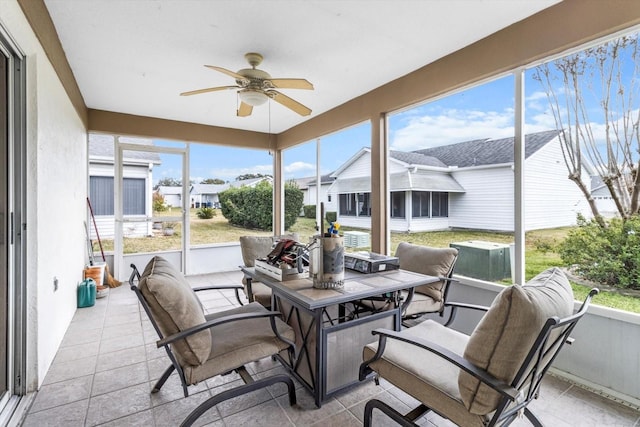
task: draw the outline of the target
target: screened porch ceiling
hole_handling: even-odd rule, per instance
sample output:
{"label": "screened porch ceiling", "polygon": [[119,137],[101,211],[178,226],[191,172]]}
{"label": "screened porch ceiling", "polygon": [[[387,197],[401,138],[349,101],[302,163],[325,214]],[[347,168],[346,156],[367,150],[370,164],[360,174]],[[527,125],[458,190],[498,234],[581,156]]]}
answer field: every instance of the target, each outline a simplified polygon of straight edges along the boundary
{"label": "screened porch ceiling", "polygon": [[[143,0],[132,2],[56,0],[18,0],[80,115],[90,131],[269,149],[286,148],[336,131],[503,74],[639,23],[640,4],[621,0],[606,2],[574,0],[529,0],[373,1],[347,0],[313,1],[235,0],[199,1]],[[308,79],[316,90],[281,89],[283,93],[310,107],[313,113],[304,118],[273,101],[255,108],[250,117],[236,117],[238,101],[235,89],[181,97],[180,92],[203,88],[235,84],[231,76],[203,67],[211,64],[233,71],[249,67],[243,55],[248,52],[260,52],[265,58],[259,67],[275,77]]]}

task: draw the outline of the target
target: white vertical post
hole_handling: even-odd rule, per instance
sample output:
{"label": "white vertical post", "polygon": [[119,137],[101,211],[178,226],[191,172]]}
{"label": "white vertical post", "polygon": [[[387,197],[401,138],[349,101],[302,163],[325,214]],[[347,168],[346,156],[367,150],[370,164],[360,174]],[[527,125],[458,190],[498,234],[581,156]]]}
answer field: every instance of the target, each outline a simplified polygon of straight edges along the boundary
{"label": "white vertical post", "polygon": [[119,136],[114,136],[114,153],[118,153],[114,158],[114,238],[114,271],[113,273],[115,277],[123,277],[124,265],[123,232],[123,202],[122,198],[123,168],[123,150],[119,140]]}
{"label": "white vertical post", "polygon": [[182,158],[182,191],[183,195],[182,200],[182,272],[187,275],[190,271],[189,264],[190,238],[190,187],[189,154],[190,144],[186,142],[186,146]]}
{"label": "white vertical post", "polygon": [[317,138],[316,143],[316,224],[318,228],[318,232],[322,237],[323,229],[323,224],[324,218],[321,218],[321,211],[320,207],[322,202],[321,195],[321,142],[320,138]]}
{"label": "white vertical post", "polygon": [[525,278],[525,197],[524,191],[525,161],[525,145],[524,122],[525,107],[524,106],[524,69],[520,69],[514,73],[515,81],[515,90],[514,145],[514,230],[515,249],[514,252],[515,261],[514,265],[515,269],[514,279],[515,283],[524,284]]}

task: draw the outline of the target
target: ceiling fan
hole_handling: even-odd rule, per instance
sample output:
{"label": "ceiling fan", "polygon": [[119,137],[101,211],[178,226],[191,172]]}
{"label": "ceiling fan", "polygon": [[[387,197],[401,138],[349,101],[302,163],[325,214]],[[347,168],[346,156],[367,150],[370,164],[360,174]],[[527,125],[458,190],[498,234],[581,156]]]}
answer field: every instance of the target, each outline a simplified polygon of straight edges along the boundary
{"label": "ceiling fan", "polygon": [[240,89],[238,93],[241,103],[236,115],[243,117],[251,115],[253,107],[264,104],[268,99],[272,99],[282,105],[303,116],[311,114],[311,109],[274,89],[299,89],[314,90],[313,85],[305,79],[297,78],[273,78],[266,72],[256,68],[263,60],[262,54],[250,52],[244,55],[252,68],[247,68],[234,72],[219,66],[205,65],[205,67],[218,71],[234,78],[237,85],[206,88],[180,93],[181,97],[216,91],[235,89]]}

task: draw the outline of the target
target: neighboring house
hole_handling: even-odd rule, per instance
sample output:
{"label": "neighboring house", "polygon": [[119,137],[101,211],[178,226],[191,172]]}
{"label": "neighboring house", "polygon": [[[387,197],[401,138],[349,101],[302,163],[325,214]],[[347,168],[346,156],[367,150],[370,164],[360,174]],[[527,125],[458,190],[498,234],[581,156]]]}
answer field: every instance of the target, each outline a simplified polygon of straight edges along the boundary
{"label": "neighboring house", "polygon": [[218,194],[223,191],[229,188],[229,184],[192,184],[190,191],[191,208],[210,207],[219,207],[219,199]]}
{"label": "neighboring house", "polygon": [[[303,205],[317,205],[317,177],[309,177],[296,179],[295,181],[299,188],[303,193]],[[331,174],[321,175],[320,198],[320,202],[324,204],[325,212],[337,211],[337,201],[334,195],[328,193],[328,191],[335,179]]]}
{"label": "neighboring house", "polygon": [[[114,141],[112,136],[107,135],[89,134],[89,196],[93,210],[100,238],[113,239],[115,222],[114,211],[115,206],[114,195]],[[125,151],[123,155],[123,213],[125,218],[152,216],[152,171],[154,166],[161,163],[159,155],[155,153],[140,151]],[[148,222],[129,222],[123,229],[124,236],[129,237],[150,235],[152,224]],[[136,139],[135,142],[151,145],[151,140]],[[94,228],[90,227],[92,238],[96,238]]]}
{"label": "neighboring house", "polygon": [[264,181],[272,183],[273,179],[270,177],[262,177],[256,178],[229,182],[224,184],[193,184],[190,190],[191,208],[212,207],[219,208],[220,204],[218,194],[230,188],[245,186],[253,187]]}
{"label": "neighboring house", "polygon": [[159,194],[163,196],[165,205],[169,207],[182,207],[182,186],[158,186],[157,191]]}
{"label": "neighboring house", "polygon": [[620,215],[614,200],[609,190],[599,175],[591,175],[591,194],[596,204],[599,213],[604,217],[609,218]]}
{"label": "neighboring house", "polygon": [[[391,231],[412,232],[459,228],[510,232],[514,230],[514,182],[513,159],[514,138],[476,140],[410,152],[389,151],[390,211]],[[591,213],[584,197],[575,184],[568,179],[557,131],[547,131],[526,135],[525,140],[525,202],[527,215],[525,222],[525,230],[550,228],[575,224],[577,212],[589,217]],[[338,198],[338,218],[342,225],[365,228],[370,228],[370,149],[365,147],[332,174],[336,179],[328,191]]]}

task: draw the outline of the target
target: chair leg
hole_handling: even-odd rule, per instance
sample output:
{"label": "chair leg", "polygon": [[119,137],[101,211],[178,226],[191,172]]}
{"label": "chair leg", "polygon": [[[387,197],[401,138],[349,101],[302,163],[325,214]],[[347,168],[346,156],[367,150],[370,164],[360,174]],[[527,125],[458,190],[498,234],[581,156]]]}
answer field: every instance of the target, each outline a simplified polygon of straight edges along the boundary
{"label": "chair leg", "polygon": [[241,300],[238,288],[235,289],[235,294],[236,298],[240,305],[241,306],[245,305],[244,304]]}
{"label": "chair leg", "polygon": [[524,409],[524,414],[529,421],[530,421],[533,426],[538,427],[543,427],[543,425],[535,415],[527,408]]}
{"label": "chair leg", "polygon": [[270,377],[259,380],[228,390],[222,392],[208,399],[193,410],[180,425],[182,427],[187,427],[192,425],[197,419],[214,406],[224,401],[244,394],[253,391],[264,388],[277,383],[284,383],[287,385],[290,405],[295,405],[297,401],[296,398],[294,382],[286,375],[275,375]]}
{"label": "chair leg", "polygon": [[155,393],[159,392],[161,388],[166,381],[175,369],[175,367],[173,364],[168,367],[154,386],[151,392]]}
{"label": "chair leg", "polygon": [[364,427],[371,427],[372,423],[372,417],[373,409],[378,409],[398,424],[403,427],[416,427],[417,425],[411,421],[407,419],[401,414],[383,402],[376,399],[372,399],[367,402],[365,407],[364,418]]}

